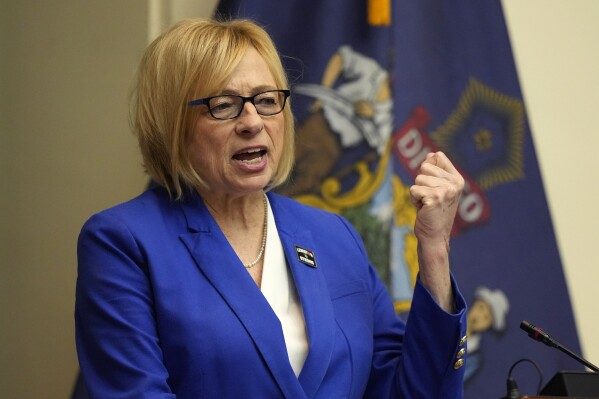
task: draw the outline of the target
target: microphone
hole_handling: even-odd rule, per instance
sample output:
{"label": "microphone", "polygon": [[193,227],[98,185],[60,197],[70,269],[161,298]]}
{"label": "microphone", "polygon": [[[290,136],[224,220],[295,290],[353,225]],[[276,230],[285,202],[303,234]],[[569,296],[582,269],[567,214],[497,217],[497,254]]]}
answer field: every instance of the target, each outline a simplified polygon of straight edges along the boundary
{"label": "microphone", "polygon": [[541,342],[549,346],[554,347],[558,346],[552,338],[540,328],[536,326],[525,320],[522,320],[520,328],[529,334],[527,335],[537,341]]}
{"label": "microphone", "polygon": [[510,368],[508,373],[508,377],[506,383],[507,391],[507,395],[499,399],[519,399],[522,397],[518,386],[516,382],[515,378],[512,377],[512,373],[516,366],[523,362],[528,362],[532,364],[536,369],[538,373],[540,378],[537,390],[538,393],[541,389],[541,385],[543,378],[542,373],[538,365],[533,361],[529,359],[524,358],[515,362]]}
{"label": "microphone", "polygon": [[543,343],[547,345],[558,349],[595,372],[599,372],[599,368],[591,363],[580,356],[574,353],[568,349],[552,338],[544,331],[540,328],[525,320],[523,320],[520,325],[521,329],[528,333],[528,336],[535,340]]}
{"label": "microphone", "polygon": [[507,387],[507,394],[506,396],[501,398],[502,399],[520,399],[521,395],[517,384],[515,379],[510,375],[508,378],[506,383]]}

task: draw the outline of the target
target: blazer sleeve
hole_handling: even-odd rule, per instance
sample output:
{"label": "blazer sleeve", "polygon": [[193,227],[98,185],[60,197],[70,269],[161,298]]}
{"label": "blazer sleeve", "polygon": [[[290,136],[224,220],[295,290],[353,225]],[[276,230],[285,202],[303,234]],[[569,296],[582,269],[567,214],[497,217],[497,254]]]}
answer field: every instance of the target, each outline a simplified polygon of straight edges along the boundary
{"label": "blazer sleeve", "polygon": [[[395,312],[391,298],[373,266],[369,265],[369,282],[373,300],[373,354],[371,372],[364,396],[366,398],[432,398],[447,399],[463,397],[463,381],[464,373],[462,349],[465,345],[466,323],[466,304],[452,276],[451,280],[455,299],[455,312],[451,314],[442,309],[417,278],[408,319],[405,324]],[[348,226],[364,255],[363,243],[353,228]]]}
{"label": "blazer sleeve", "polygon": [[104,399],[128,397],[175,398],[167,383],[168,373],[163,363],[163,358],[156,330],[151,286],[143,253],[129,230],[123,223],[104,212],[94,216],[84,225],[78,241],[78,270],[75,311],[76,345],[81,369],[90,397]]}

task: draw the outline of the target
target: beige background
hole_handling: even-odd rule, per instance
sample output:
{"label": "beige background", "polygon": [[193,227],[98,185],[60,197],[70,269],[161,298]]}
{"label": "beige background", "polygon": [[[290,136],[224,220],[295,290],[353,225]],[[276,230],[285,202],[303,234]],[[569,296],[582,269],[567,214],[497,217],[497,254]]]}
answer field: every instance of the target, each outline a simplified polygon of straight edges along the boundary
{"label": "beige background", "polygon": [[[146,185],[134,139],[128,131],[127,98],[137,62],[146,43],[167,22],[191,14],[208,16],[216,0],[106,0],[95,2],[75,0],[0,0],[0,165],[2,193],[0,197],[0,398],[68,398],[78,367],[74,348],[73,310],[76,269],[75,242],[81,225],[92,213],[138,194]],[[599,221],[599,192],[597,108],[599,101],[599,24],[599,0],[503,0],[525,99],[574,307],[585,357],[599,364],[599,324],[596,320],[596,291],[599,287],[599,237],[596,226]]]}

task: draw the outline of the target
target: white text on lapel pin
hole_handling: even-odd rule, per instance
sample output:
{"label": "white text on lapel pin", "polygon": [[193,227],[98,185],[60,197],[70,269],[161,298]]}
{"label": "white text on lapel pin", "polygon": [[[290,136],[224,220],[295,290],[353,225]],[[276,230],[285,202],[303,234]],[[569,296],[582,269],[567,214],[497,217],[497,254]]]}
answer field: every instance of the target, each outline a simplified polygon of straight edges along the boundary
{"label": "white text on lapel pin", "polygon": [[311,267],[316,268],[317,266],[315,259],[314,253],[311,251],[303,248],[296,245],[295,247],[297,256],[299,261]]}

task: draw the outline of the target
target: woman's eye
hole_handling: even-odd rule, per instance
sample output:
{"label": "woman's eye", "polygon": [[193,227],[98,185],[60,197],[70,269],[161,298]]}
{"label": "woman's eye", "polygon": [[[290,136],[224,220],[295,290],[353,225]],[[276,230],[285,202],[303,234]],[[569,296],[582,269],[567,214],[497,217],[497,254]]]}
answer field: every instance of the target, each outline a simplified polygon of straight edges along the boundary
{"label": "woman's eye", "polygon": [[277,101],[275,97],[273,96],[267,96],[263,97],[257,98],[255,102],[258,104],[267,106],[270,105],[276,105],[277,103]]}
{"label": "woman's eye", "polygon": [[210,107],[214,111],[223,111],[229,109],[234,106],[234,101],[231,99],[215,99],[216,101],[213,100]]}

